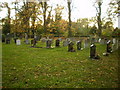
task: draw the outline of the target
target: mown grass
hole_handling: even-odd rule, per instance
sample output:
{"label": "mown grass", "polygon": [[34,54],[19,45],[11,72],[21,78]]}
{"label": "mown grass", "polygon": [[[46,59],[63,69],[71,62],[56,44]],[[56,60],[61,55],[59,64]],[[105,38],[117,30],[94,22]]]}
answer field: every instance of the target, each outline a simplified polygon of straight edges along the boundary
{"label": "mown grass", "polygon": [[[101,60],[90,60],[89,57],[89,48],[87,48],[81,51],[71,52],[67,52],[67,47],[62,47],[50,49],[44,48],[30,48],[30,45],[25,45],[23,42],[21,46],[16,46],[12,41],[12,44],[2,44],[2,74],[2,78],[3,82],[2,83],[4,88],[117,88],[118,86],[118,53],[117,51],[113,53],[109,56],[107,57],[102,55],[102,53],[106,51],[105,50],[106,46],[97,44],[97,51],[100,56],[101,56]],[[44,46],[45,48],[45,43],[38,42],[38,46]]]}

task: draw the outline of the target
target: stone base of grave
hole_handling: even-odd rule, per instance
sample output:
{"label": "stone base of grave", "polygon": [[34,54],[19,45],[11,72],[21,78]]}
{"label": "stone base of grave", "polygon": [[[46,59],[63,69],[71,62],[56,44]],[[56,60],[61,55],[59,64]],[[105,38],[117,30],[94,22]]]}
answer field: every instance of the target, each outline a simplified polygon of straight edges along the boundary
{"label": "stone base of grave", "polygon": [[29,47],[34,48],[43,48],[43,47],[31,46]]}
{"label": "stone base of grave", "polygon": [[97,55],[93,57],[90,57],[90,59],[100,60],[99,59],[101,58],[99,57],[101,56]]}
{"label": "stone base of grave", "polygon": [[103,53],[103,56],[109,56],[109,53]]}
{"label": "stone base of grave", "polygon": [[67,51],[69,52],[76,52],[76,50],[74,49],[70,50]]}

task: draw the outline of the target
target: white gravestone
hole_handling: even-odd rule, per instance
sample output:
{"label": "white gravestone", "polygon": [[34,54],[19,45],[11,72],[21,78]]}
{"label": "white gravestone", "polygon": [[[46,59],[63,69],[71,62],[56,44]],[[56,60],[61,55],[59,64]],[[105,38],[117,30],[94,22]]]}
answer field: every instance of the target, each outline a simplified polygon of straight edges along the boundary
{"label": "white gravestone", "polygon": [[21,42],[18,38],[16,41],[16,45],[21,45]]}

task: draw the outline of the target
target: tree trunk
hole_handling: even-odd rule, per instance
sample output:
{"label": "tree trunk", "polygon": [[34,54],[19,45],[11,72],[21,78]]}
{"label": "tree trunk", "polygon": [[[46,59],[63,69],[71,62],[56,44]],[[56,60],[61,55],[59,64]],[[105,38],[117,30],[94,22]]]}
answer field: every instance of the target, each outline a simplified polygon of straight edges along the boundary
{"label": "tree trunk", "polygon": [[69,14],[68,18],[69,20],[68,27],[68,37],[71,37],[72,36],[71,29],[71,2],[68,2],[68,16]]}

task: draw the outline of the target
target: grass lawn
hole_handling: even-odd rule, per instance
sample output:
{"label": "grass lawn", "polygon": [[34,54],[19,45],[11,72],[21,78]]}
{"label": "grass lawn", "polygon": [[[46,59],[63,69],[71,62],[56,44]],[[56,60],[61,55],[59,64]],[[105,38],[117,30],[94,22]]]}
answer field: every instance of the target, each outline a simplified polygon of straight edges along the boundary
{"label": "grass lawn", "polygon": [[[113,53],[109,56],[107,57],[102,55],[102,53],[106,51],[105,50],[106,46],[97,44],[97,51],[100,55],[101,56],[101,60],[90,60],[89,57],[89,48],[87,48],[82,51],[71,52],[67,52],[67,47],[63,47],[51,49],[43,48],[30,48],[30,45],[25,45],[24,42],[21,46],[16,46],[12,41],[12,44],[2,44],[2,76],[3,74],[2,79],[3,79],[2,83],[4,88],[117,88],[118,86],[118,51],[117,51]],[[39,42],[38,46],[44,46],[45,48],[45,44],[41,44],[41,42]]]}

